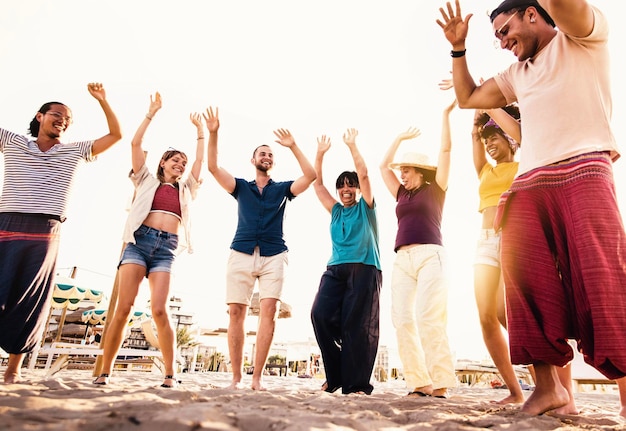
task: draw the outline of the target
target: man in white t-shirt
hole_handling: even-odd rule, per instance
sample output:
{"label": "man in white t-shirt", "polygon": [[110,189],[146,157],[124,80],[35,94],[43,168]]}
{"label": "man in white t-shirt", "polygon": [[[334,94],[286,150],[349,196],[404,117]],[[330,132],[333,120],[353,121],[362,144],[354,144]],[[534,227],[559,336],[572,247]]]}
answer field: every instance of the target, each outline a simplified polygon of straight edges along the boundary
{"label": "man in white t-shirt", "polygon": [[572,394],[561,384],[557,371],[573,360],[573,352],[567,340],[575,339],[587,362],[611,379],[617,380],[620,389],[621,415],[626,416],[626,282],[626,238],[615,194],[612,164],[620,155],[610,126],[612,107],[609,76],[608,23],[601,11],[582,0],[504,0],[492,13],[490,18],[500,47],[511,51],[519,61],[479,86],[470,75],[465,57],[465,43],[471,14],[463,18],[458,0],[454,9],[450,3],[440,10],[443,19],[437,21],[452,47],[453,84],[461,108],[497,108],[518,101],[522,118],[523,147],[518,174],[509,191],[501,196],[495,228],[502,228],[502,262],[506,288],[509,337],[512,363],[534,364],[537,387],[521,409],[533,415],[573,406]]}

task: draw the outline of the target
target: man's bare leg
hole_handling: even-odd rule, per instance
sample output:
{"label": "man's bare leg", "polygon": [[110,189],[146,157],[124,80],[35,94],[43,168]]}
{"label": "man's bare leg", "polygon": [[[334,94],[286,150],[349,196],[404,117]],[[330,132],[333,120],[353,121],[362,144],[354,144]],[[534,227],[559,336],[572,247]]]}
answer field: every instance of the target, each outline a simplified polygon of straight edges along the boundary
{"label": "man's bare leg", "polygon": [[228,345],[233,375],[231,384],[227,389],[239,389],[241,384],[243,369],[243,354],[245,338],[245,332],[244,325],[247,308],[246,304],[229,304],[229,316],[228,339]]}
{"label": "man's bare leg", "polygon": [[615,380],[618,386],[619,393],[620,405],[621,405],[619,415],[623,417],[624,418],[626,418],[626,377],[623,377]]}
{"label": "man's bare leg", "polygon": [[21,379],[21,369],[22,365],[25,355],[24,353],[16,354],[10,353],[8,362],[7,367],[4,374],[4,383],[9,384],[14,383],[18,383]]}
{"label": "man's bare leg", "polygon": [[555,366],[542,362],[534,363],[536,379],[536,386],[533,392],[523,405],[521,411],[527,413],[534,415],[540,415],[548,411],[558,409],[568,404],[569,400],[569,395],[567,390],[560,382],[558,373]]}
{"label": "man's bare leg", "polygon": [[554,410],[555,413],[560,414],[576,415],[579,414],[579,410],[577,409],[574,397],[573,385],[572,381],[571,372],[571,363],[563,367],[556,367],[556,371],[561,385],[565,388],[568,393],[569,398],[569,402],[563,406]]}
{"label": "man's bare leg", "polygon": [[254,363],[254,370],[252,378],[252,390],[265,390],[261,382],[262,377],[266,362],[273,339],[276,321],[277,299],[271,298],[265,298],[260,300],[260,306],[259,325],[257,333],[257,342]]}

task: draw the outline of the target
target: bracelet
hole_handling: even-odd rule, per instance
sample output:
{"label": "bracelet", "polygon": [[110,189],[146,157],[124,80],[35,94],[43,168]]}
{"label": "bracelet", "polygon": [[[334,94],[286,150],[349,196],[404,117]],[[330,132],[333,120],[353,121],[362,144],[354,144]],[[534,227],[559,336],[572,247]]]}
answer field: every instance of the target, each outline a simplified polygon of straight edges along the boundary
{"label": "bracelet", "polygon": [[201,136],[196,139],[198,140],[202,140],[206,137],[203,136]]}
{"label": "bracelet", "polygon": [[146,118],[150,120],[154,119],[152,118],[154,117],[149,115],[151,114],[146,114]]}
{"label": "bracelet", "polygon": [[451,50],[450,53],[451,57],[456,58],[462,57],[465,55],[466,51],[466,49],[464,49],[460,51]]}

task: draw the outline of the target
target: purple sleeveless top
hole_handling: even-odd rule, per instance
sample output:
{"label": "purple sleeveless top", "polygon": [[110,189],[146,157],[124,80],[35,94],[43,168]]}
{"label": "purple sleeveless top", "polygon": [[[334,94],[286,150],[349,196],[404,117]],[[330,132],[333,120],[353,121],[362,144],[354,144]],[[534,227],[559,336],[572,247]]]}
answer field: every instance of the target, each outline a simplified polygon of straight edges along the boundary
{"label": "purple sleeveless top", "polygon": [[434,182],[422,185],[419,189],[410,192],[401,184],[397,196],[396,214],[398,221],[398,228],[394,250],[396,252],[400,246],[415,244],[431,244],[442,245],[441,224],[443,207],[445,199],[445,192]]}

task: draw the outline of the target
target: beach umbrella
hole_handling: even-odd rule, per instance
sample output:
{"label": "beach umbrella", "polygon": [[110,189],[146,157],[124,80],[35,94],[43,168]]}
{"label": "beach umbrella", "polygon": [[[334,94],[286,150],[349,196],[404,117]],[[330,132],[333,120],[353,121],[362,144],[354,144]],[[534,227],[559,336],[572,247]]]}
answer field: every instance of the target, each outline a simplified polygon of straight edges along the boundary
{"label": "beach umbrella", "polygon": [[82,321],[89,325],[103,325],[106,318],[107,310],[105,309],[90,309],[92,310],[87,310],[82,313],[81,318]]}
{"label": "beach umbrella", "polygon": [[90,301],[96,303],[100,302],[105,296],[103,292],[78,286],[72,279],[61,279],[55,283],[52,296],[51,308],[56,309],[62,309],[62,313],[58,324],[56,341],[61,340],[62,331],[66,316],[67,310],[75,310],[79,308],[82,301]]}
{"label": "beach umbrella", "polygon": [[78,267],[74,267],[70,277],[56,275],[52,293],[51,306],[46,323],[43,336],[41,342],[33,351],[31,355],[30,369],[34,368],[39,348],[44,345],[46,341],[51,320],[55,309],[62,309],[61,315],[58,321],[57,330],[55,341],[60,341],[67,312],[67,310],[77,310],[80,306],[81,301],[89,301],[95,303],[101,302],[105,297],[104,292],[83,287],[78,286],[74,277]]}
{"label": "beach umbrella", "polygon": [[53,293],[51,307],[57,309],[65,309],[76,310],[79,306],[78,304],[84,299],[86,290],[76,285],[61,283],[55,283]]}
{"label": "beach umbrella", "polygon": [[[87,310],[82,313],[81,320],[89,325],[104,325],[108,314],[108,309],[90,309],[92,310]],[[130,315],[128,324],[131,326],[141,325],[145,321],[151,319],[151,315],[149,313],[142,311],[135,311]]]}
{"label": "beach umbrella", "polygon": [[69,309],[76,309],[73,304],[77,304],[83,300],[89,301],[97,303],[104,299],[105,295],[102,291],[91,289],[80,285],[75,278],[57,275],[55,278],[55,283],[53,293],[53,308],[63,308],[69,304],[70,304]]}
{"label": "beach umbrella", "polygon": [[99,303],[106,298],[106,297],[103,291],[96,290],[87,288],[86,290],[85,288],[85,294],[84,301],[90,301],[95,303]]}
{"label": "beach umbrella", "polygon": [[[104,325],[108,314],[108,309],[92,309],[82,312],[81,319],[87,326],[85,333],[85,338],[86,338],[89,326],[94,325]],[[140,325],[144,322],[151,319],[151,315],[149,313],[141,311],[134,311],[129,317],[128,325],[131,327]]]}

